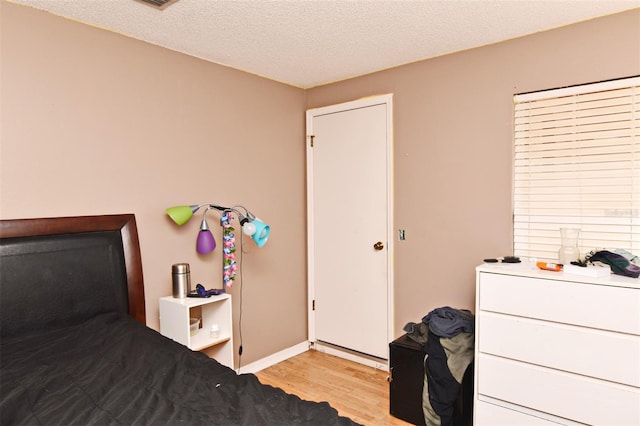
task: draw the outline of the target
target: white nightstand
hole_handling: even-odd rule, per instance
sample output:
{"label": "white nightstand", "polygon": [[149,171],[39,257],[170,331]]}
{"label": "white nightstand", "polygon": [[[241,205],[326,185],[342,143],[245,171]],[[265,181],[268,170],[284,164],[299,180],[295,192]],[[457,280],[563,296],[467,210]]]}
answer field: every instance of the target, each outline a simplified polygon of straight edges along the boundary
{"label": "white nightstand", "polygon": [[[231,296],[227,293],[207,298],[187,298],[181,299],[170,296],[161,298],[159,307],[160,315],[160,333],[196,351],[208,348],[207,353],[221,363],[233,369],[232,309]],[[201,318],[200,327],[195,335],[190,334],[190,318]],[[212,325],[217,325],[219,329],[218,337],[211,334]]]}

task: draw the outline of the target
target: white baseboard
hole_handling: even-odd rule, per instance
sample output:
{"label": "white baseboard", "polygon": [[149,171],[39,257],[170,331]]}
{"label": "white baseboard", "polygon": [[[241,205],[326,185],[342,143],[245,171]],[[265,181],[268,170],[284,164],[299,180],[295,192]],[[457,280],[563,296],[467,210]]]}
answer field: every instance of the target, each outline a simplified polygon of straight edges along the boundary
{"label": "white baseboard", "polygon": [[[305,341],[293,346],[241,367],[237,372],[238,374],[251,373],[255,373],[300,354],[304,353],[310,349],[310,341]],[[388,370],[388,361],[384,360],[341,349],[321,342],[314,342],[311,346],[315,350],[339,357],[384,371]]]}
{"label": "white baseboard", "polygon": [[296,345],[273,354],[254,362],[241,367],[237,372],[238,374],[251,373],[255,373],[292,357],[303,353],[309,350],[309,343],[307,340]]}
{"label": "white baseboard", "polygon": [[381,370],[386,371],[388,370],[388,361],[386,360],[368,356],[331,345],[316,341],[313,343],[312,348],[320,352],[322,352],[342,358],[368,366]]}

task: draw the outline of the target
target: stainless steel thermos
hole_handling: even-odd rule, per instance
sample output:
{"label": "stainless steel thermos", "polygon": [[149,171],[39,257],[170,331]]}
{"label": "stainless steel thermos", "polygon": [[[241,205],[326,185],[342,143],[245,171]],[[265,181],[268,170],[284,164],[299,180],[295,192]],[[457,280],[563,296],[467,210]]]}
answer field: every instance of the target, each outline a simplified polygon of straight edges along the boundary
{"label": "stainless steel thermos", "polygon": [[188,263],[180,263],[172,265],[172,272],[173,294],[173,298],[185,298],[191,290],[190,268]]}

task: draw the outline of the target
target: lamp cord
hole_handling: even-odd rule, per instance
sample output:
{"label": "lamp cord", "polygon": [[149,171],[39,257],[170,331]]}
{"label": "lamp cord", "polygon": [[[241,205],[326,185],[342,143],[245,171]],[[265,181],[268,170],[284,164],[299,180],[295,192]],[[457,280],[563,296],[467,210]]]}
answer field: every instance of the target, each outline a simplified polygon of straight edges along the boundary
{"label": "lamp cord", "polygon": [[238,373],[241,371],[243,348],[242,324],[243,302],[243,291],[244,285],[243,270],[242,266],[243,262],[244,246],[244,234],[240,231],[240,255],[238,268],[240,277],[240,289],[239,312],[239,318],[238,322],[239,332],[239,341]]}

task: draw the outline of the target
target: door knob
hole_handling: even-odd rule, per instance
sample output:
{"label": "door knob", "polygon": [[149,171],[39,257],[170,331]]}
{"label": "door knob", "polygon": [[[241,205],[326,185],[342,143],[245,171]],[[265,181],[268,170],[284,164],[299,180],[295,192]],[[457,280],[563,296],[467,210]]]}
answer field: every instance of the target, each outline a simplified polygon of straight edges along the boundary
{"label": "door knob", "polygon": [[381,250],[384,248],[384,245],[380,240],[373,245],[373,247],[376,251],[380,251]]}

